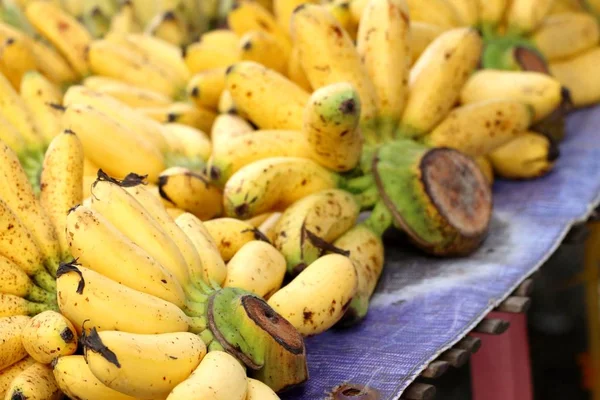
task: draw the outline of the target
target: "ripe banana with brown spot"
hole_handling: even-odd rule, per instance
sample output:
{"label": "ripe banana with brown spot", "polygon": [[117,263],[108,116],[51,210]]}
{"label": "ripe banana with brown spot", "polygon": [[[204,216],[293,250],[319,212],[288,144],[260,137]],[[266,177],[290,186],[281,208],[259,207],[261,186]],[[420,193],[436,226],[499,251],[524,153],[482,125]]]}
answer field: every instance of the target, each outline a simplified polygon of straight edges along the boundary
{"label": "ripe banana with brown spot", "polygon": [[244,61],[253,61],[263,65],[268,68],[283,74],[287,71],[287,58],[281,56],[286,50],[280,45],[275,36],[263,31],[254,30],[246,33],[241,37],[239,43],[241,58]]}
{"label": "ripe banana with brown spot", "polygon": [[36,60],[29,43],[26,37],[22,36],[18,37],[12,37],[7,39],[0,43],[0,71],[11,83],[14,88],[18,91],[24,75],[29,71],[37,69]]}
{"label": "ripe banana with brown spot", "polygon": [[57,357],[74,354],[77,349],[78,341],[77,333],[72,323],[61,314],[55,311],[45,311],[31,318],[22,330],[22,343],[28,354],[38,362],[44,364],[49,364]]}
{"label": "ripe banana with brown spot", "polygon": [[3,369],[0,374],[0,396],[4,397],[9,386],[16,376],[17,376],[23,371],[30,366],[36,362],[31,357],[27,357],[10,366]]}
{"label": "ripe banana with brown spot", "polygon": [[192,76],[187,86],[187,93],[189,97],[197,106],[207,108],[213,110],[217,110],[221,95],[225,88],[225,68],[218,68],[200,72]]}
{"label": "ripe banana with brown spot", "polygon": [[56,296],[54,292],[47,291],[37,286],[26,273],[16,264],[4,256],[0,256],[0,293],[3,293],[23,298],[34,302],[47,303],[51,303],[56,301]]}
{"label": "ripe banana with brown spot", "polygon": [[34,363],[17,375],[10,384],[6,391],[5,398],[10,399],[52,400],[59,400],[63,395],[58,387],[50,367],[40,363]]}
{"label": "ripe banana with brown spot", "polygon": [[[227,262],[237,253],[242,246],[251,241],[260,239],[255,228],[247,222],[233,218],[218,218],[203,222],[203,226],[208,233],[214,243],[217,247],[222,259]],[[198,228],[198,231],[204,232]]]}
{"label": "ripe banana with brown spot", "polygon": [[0,369],[3,370],[8,367],[25,358],[28,354],[22,342],[22,333],[24,328],[28,323],[31,317],[19,315],[20,316],[11,316],[0,318],[0,337],[2,337],[0,344]]}
{"label": "ripe banana with brown spot", "polygon": [[497,149],[489,154],[489,159],[496,174],[501,177],[509,179],[532,179],[545,175],[551,171],[555,162],[559,155],[558,150],[555,146],[551,144],[547,137],[534,132],[526,132]]}

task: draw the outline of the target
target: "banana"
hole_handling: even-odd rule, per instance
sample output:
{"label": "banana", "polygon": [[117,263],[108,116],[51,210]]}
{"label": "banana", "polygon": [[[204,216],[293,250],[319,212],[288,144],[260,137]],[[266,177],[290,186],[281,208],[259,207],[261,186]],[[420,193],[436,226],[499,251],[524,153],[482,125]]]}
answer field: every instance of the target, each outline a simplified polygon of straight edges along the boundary
{"label": "banana", "polygon": [[379,235],[365,224],[359,224],[338,238],[333,244],[335,247],[348,252],[350,259],[354,265],[357,276],[357,291],[351,302],[340,323],[347,326],[355,324],[366,316],[369,304],[369,300],[374,291],[384,266],[384,247]]}
{"label": "banana", "polygon": [[349,258],[336,254],[324,255],[309,266],[303,271],[290,283],[278,291],[268,300],[268,304],[278,313],[285,318],[304,336],[312,336],[326,331],[341,319],[357,290],[357,274],[354,266]]}
{"label": "banana", "polygon": [[239,116],[230,114],[221,114],[216,118],[211,131],[211,140],[213,148],[213,152],[219,151],[220,147],[227,145],[228,142],[239,136],[242,136],[254,131],[254,128],[246,120]]}
{"label": "banana", "polygon": [[544,175],[551,171],[558,156],[558,149],[552,145],[548,138],[540,134],[533,132],[526,132],[490,153],[489,158],[495,173],[502,178],[513,179],[530,179],[539,177]]}
{"label": "banana", "polygon": [[[282,75],[255,62],[246,61],[235,64],[227,69],[226,80],[226,86],[231,94],[238,111],[245,115],[261,129],[302,130],[302,110],[309,97],[308,93]],[[281,93],[286,93],[286,102],[281,102]]]}
{"label": "banana", "polygon": [[132,108],[145,107],[158,107],[170,105],[172,100],[163,94],[152,90],[135,86],[115,79],[98,76],[91,76],[82,81],[86,87],[111,96]]}
{"label": "banana", "polygon": [[475,26],[479,21],[479,7],[478,0],[445,0],[450,4],[454,10],[459,24],[461,26]]}
{"label": "banana", "polygon": [[355,224],[360,210],[359,205],[350,193],[337,189],[332,189],[314,193],[299,200],[286,209],[274,228],[274,246],[282,253],[286,260],[287,269],[290,274],[296,275],[320,257],[328,248],[328,244],[335,240]]}
{"label": "banana", "polygon": [[23,371],[30,366],[36,362],[31,357],[27,357],[15,363],[9,367],[3,369],[0,373],[0,397],[4,398],[6,391],[13,380],[17,376]]}
{"label": "banana", "polygon": [[488,100],[501,99],[508,99],[522,102],[531,106],[534,112],[533,121],[540,121],[558,108],[562,101],[561,88],[560,82],[553,77],[538,72],[516,71],[481,70],[474,73],[463,87],[460,96],[460,103],[465,104],[470,104]]}
{"label": "banana", "polygon": [[78,80],[77,74],[65,59],[52,47],[42,42],[36,41],[32,41],[31,49],[33,54],[36,59],[37,70],[41,72],[45,76],[56,84],[67,85]]}
{"label": "banana", "polygon": [[36,128],[47,144],[61,132],[61,121],[64,110],[62,108],[62,93],[59,87],[55,84],[36,71],[31,71],[26,73],[21,81],[20,92],[21,97],[31,113],[36,125]]}
{"label": "banana", "polygon": [[64,127],[74,132],[80,139],[84,149],[84,153],[92,162],[108,172],[111,176],[122,177],[133,171],[140,174],[147,174],[150,182],[156,182],[158,176],[165,166],[165,160],[159,149],[152,143],[145,140],[130,129],[124,126],[114,119],[92,107],[80,104],[73,104],[68,106],[63,118]]}
{"label": "banana", "polygon": [[[230,261],[243,245],[249,242],[260,238],[252,225],[244,221],[232,218],[217,218],[204,222],[202,224],[212,241],[216,246],[223,260],[226,262]],[[205,232],[200,228],[194,228],[198,231]]]}
{"label": "banana", "polygon": [[237,114],[236,106],[234,102],[230,92],[227,90],[223,90],[220,97],[217,109],[220,114]]}
{"label": "banana", "polygon": [[446,0],[430,0],[426,1],[418,0],[407,0],[407,2],[411,18],[411,21],[431,23],[446,29],[456,28],[459,24],[459,16],[451,4],[451,3]]}
{"label": "banana", "polygon": [[188,83],[187,89],[187,93],[190,99],[199,107],[207,108],[213,110],[217,110],[220,98],[222,93],[225,88],[225,68],[216,68],[218,69],[207,70],[194,75]]}
{"label": "banana", "polygon": [[336,0],[326,5],[328,10],[337,21],[340,25],[348,34],[353,41],[356,41],[357,37],[358,29],[358,25],[359,25],[353,16],[350,5],[353,0]]}
{"label": "banana", "polygon": [[[335,171],[347,171],[353,169],[359,163],[362,151],[363,139],[361,132],[358,127],[362,107],[358,92],[349,83],[338,83],[325,86],[316,90],[311,96],[304,109],[304,115],[303,130],[312,153],[310,157],[315,160],[321,165]],[[388,124],[390,131],[395,127]]]}
{"label": "banana", "polygon": [[18,316],[13,316],[0,318],[0,336],[2,339],[0,343],[0,369],[4,370],[6,368],[25,358],[27,355],[27,351],[23,345],[21,338],[24,327],[26,326],[30,319],[29,317],[20,315]]}
{"label": "banana", "polygon": [[235,63],[240,61],[240,55],[238,47],[230,48],[215,44],[207,43],[201,41],[192,44],[186,47],[185,56],[185,62],[190,73],[195,74],[203,71],[220,68],[226,68]]}
{"label": "banana", "polygon": [[317,0],[273,0],[273,13],[277,23],[280,27],[282,31],[289,35],[290,33],[291,17],[295,9],[302,4],[309,3],[315,4],[320,2]]}
{"label": "banana", "polygon": [[266,242],[258,241],[250,241],[240,248],[227,264],[227,276],[223,286],[240,288],[255,294],[263,298],[267,299],[281,287],[286,270],[286,260],[276,248]]}
{"label": "banana", "polygon": [[76,104],[89,106],[106,115],[124,127],[130,130],[155,147],[162,152],[166,150],[167,146],[167,142],[163,135],[162,128],[157,122],[140,114],[122,102],[111,96],[84,86],[76,85],[70,87],[65,93],[63,102],[66,107]]}
{"label": "banana", "polygon": [[23,137],[17,129],[7,120],[0,114],[0,141],[16,154],[17,154],[19,158],[24,160],[29,157],[29,153],[25,139]]}
{"label": "banana", "polygon": [[14,88],[18,91],[24,74],[28,71],[36,69],[36,60],[29,43],[24,36],[19,37],[12,37],[5,40],[0,44],[0,71],[11,83]]}
{"label": "banana", "polygon": [[[100,168],[91,161],[86,157],[84,157],[84,166],[83,170],[84,178],[84,188],[86,185],[85,178],[87,177],[91,177],[95,180],[97,173]],[[88,187],[88,193],[89,191],[89,186],[91,185],[87,185]],[[84,198],[89,197],[89,195],[85,196],[84,197]],[[94,181],[90,182],[91,183]]]}
{"label": "banana", "polygon": [[205,132],[187,125],[175,123],[168,123],[163,125],[163,134],[172,150],[176,141],[175,149],[186,158],[197,164],[202,164],[209,159],[211,152],[211,140]]}
{"label": "banana", "polygon": [[355,23],[359,24],[363,13],[368,4],[369,0],[352,0],[350,3],[350,10]]}
{"label": "banana", "polygon": [[178,123],[188,125],[206,132],[210,132],[217,115],[214,111],[202,107],[198,107],[188,103],[176,102],[168,106],[148,108],[138,108],[137,111],[150,118],[162,123]]}
{"label": "banana", "polygon": [[367,70],[368,75],[373,83],[377,97],[381,130],[387,131],[387,136],[391,137],[401,117],[408,95],[408,82],[410,70],[410,36],[408,7],[405,0],[371,0],[362,14],[357,42],[357,50]]}
{"label": "banana", "polygon": [[470,104],[456,108],[424,139],[427,144],[436,147],[447,147],[454,148],[468,155],[475,157],[485,155],[526,131],[532,121],[531,110],[526,104],[513,100],[488,100]]}
{"label": "banana", "polygon": [[6,392],[5,399],[12,399],[48,400],[58,400],[62,398],[62,394],[55,381],[52,370],[49,366],[39,363],[34,363],[17,375],[10,384]]}
{"label": "banana", "polygon": [[[324,158],[331,162],[332,156],[328,153],[323,154],[315,153],[309,143],[304,132],[283,130],[259,130],[242,136],[232,137],[220,146],[215,148],[212,154],[207,167],[211,174],[211,179],[222,185],[236,172],[243,167],[256,161],[271,157],[297,157],[317,159],[319,161]],[[352,153],[346,156],[357,158]],[[335,134],[337,140],[340,136]],[[354,133],[349,133],[350,137]]]}
{"label": "banana", "polygon": [[421,56],[410,72],[409,88],[410,92],[401,121],[398,134],[407,137],[421,136],[428,132],[444,118],[457,101],[462,87],[476,67],[482,51],[482,39],[473,28],[457,28],[444,33],[434,40]]}
{"label": "banana", "polygon": [[185,234],[189,239],[200,256],[202,263],[203,274],[202,275],[204,282],[214,282],[222,286],[227,274],[227,268],[215,241],[200,219],[190,213],[184,212],[175,218],[175,223]]}
{"label": "banana", "polygon": [[52,141],[45,155],[40,182],[40,202],[50,219],[56,231],[60,248],[60,257],[62,261],[69,258],[70,254],[66,230],[66,220],[69,210],[83,201],[83,166],[84,162],[83,147],[77,136],[72,131],[65,131]]}
{"label": "banana", "polygon": [[288,67],[286,73],[288,78],[297,85],[304,90],[308,92],[312,92],[312,88],[310,83],[302,66],[300,56],[300,49],[298,45],[294,45],[291,51],[290,57],[288,61]]}
{"label": "banana", "polygon": [[292,19],[292,35],[295,45],[299,48],[301,64],[312,87],[316,89],[333,83],[346,82],[352,84],[359,95],[361,104],[361,125],[371,128],[377,113],[377,95],[373,83],[367,74],[367,70],[361,62],[361,58],[353,44],[352,40],[323,6],[305,4],[295,10]]}
{"label": "banana", "polygon": [[[494,173],[493,166],[490,160],[489,156],[476,157],[475,161],[491,186],[494,182]],[[512,140],[518,140],[518,138]],[[499,147],[502,148],[503,146]]]}
{"label": "banana", "polygon": [[585,11],[584,4],[578,0],[555,0],[550,11],[548,15],[556,15],[564,13],[577,12],[581,12]]}
{"label": "banana", "polygon": [[258,30],[254,30],[246,33],[241,37],[239,45],[240,47],[241,60],[246,61],[253,61],[263,65],[268,68],[276,71],[283,75],[287,70],[287,58],[282,56],[285,51],[274,36],[266,32]]}
{"label": "banana", "polygon": [[581,12],[582,13],[567,13],[550,16],[544,19],[540,26],[531,36],[531,40],[548,61],[552,62],[558,60],[571,58],[597,45],[600,38],[600,29],[598,21],[595,17],[589,14]]}
{"label": "banana", "polygon": [[23,316],[27,315],[32,316],[47,310],[52,310],[56,308],[55,306],[47,303],[37,303],[9,294],[0,293],[0,317]]}
{"label": "banana", "polygon": [[81,19],[82,24],[86,27],[93,39],[101,38],[105,36],[109,30],[110,26],[110,21],[111,19],[109,14],[99,6],[94,6],[94,7],[86,9]]}
{"label": "banana", "polygon": [[173,72],[167,70],[160,65],[154,65],[142,54],[133,51],[125,45],[104,39],[93,41],[89,47],[88,57],[91,70],[94,74],[118,79],[133,85],[156,91],[171,98],[179,95],[182,83],[174,77]]}
{"label": "banana", "polygon": [[436,25],[415,21],[411,21],[409,33],[409,48],[411,52],[411,65],[413,65],[432,42],[445,31],[444,29]]}
{"label": "banana", "polygon": [[19,132],[25,140],[28,146],[32,151],[39,150],[43,145],[43,139],[36,128],[33,116],[18,93],[13,87],[10,82],[4,75],[0,74],[0,115],[12,124]]}
{"label": "banana", "polygon": [[178,385],[191,375],[206,354],[206,346],[199,336],[186,332],[146,335],[115,331],[96,332],[94,328],[83,341],[85,359],[91,371],[102,383],[111,388],[127,395],[143,398],[164,398]]}
{"label": "banana", "polygon": [[183,46],[188,40],[185,22],[181,17],[171,10],[169,10],[155,16],[146,27],[144,33],[155,37],[177,46]]}
{"label": "banana", "polygon": [[72,254],[81,264],[104,276],[132,289],[155,296],[161,299],[172,303],[181,308],[186,305],[185,293],[172,273],[121,232],[104,217],[96,211],[83,207],[78,207],[68,214],[66,221],[66,229]]}
{"label": "banana", "polygon": [[124,1],[117,12],[111,17],[108,34],[111,35],[124,35],[141,31],[139,24],[135,17],[135,11],[132,2],[128,1]]}
{"label": "banana", "polygon": [[551,63],[549,66],[552,74],[564,86],[569,90],[573,104],[577,107],[581,107],[597,103],[600,99],[600,76],[594,72],[597,65],[600,59],[600,47],[596,46],[590,50],[569,60]]}
{"label": "banana", "polygon": [[200,42],[211,46],[224,48],[229,50],[234,51],[238,48],[239,40],[239,36],[234,32],[228,29],[216,29],[203,33],[200,39]]}
{"label": "banana", "polygon": [[25,13],[29,21],[41,34],[45,38],[55,46],[58,50],[66,59],[74,70],[82,77],[89,74],[89,68],[87,56],[88,47],[92,41],[92,38],[84,26],[71,16],[56,5],[46,1],[32,1],[26,6]]}
{"label": "banana", "polygon": [[244,221],[246,222],[256,228],[257,228],[270,218],[274,213],[272,212],[265,212],[267,213],[260,214],[256,216],[250,218]]}
{"label": "banana", "polygon": [[261,225],[257,227],[258,231],[268,239],[272,244],[275,240],[276,233],[275,228],[278,222],[282,215],[282,212],[273,212]]}
{"label": "banana", "polygon": [[274,391],[268,386],[262,382],[256,379],[248,378],[247,389],[246,400],[278,400],[280,399]]}
{"label": "banana", "polygon": [[202,220],[213,218],[221,214],[223,209],[222,198],[222,193],[220,189],[213,185],[205,175],[180,167],[172,167],[162,172],[159,178],[159,191],[161,196],[167,203],[191,213],[195,215]]}
{"label": "banana", "polygon": [[66,394],[69,398],[85,400],[135,400],[135,398],[112,389],[105,385],[94,376],[82,355],[59,356],[52,364],[53,373],[58,386],[62,392]]}
{"label": "banana", "polygon": [[549,12],[555,0],[512,0],[506,11],[507,32],[517,34],[526,34],[537,29]]}
{"label": "banana", "polygon": [[289,31],[284,31],[277,23],[273,15],[266,9],[256,2],[248,1],[242,1],[233,9],[229,13],[227,17],[227,22],[230,29],[240,37],[249,32],[259,30],[272,35],[279,45],[282,51],[281,58],[288,59],[291,48],[291,45],[288,34]]}
{"label": "banana", "polygon": [[148,294],[127,287],[89,269],[71,264],[63,264],[59,270],[57,281],[57,294],[60,312],[73,323],[79,335],[87,328],[83,325],[87,324],[100,330],[120,330],[126,332],[149,334],[172,332],[183,332],[193,329],[193,325],[199,323],[196,319],[186,316],[182,310],[173,304]]}
{"label": "banana", "polygon": [[479,12],[479,24],[483,30],[484,36],[494,32],[503,20],[503,18],[507,9],[510,4],[509,0],[477,0]]}
{"label": "banana", "polygon": [[212,351],[205,356],[197,367],[187,379],[177,385],[168,395],[167,400],[188,400],[194,398],[198,398],[216,400],[246,400],[248,385],[245,369],[235,357],[223,351]]}
{"label": "banana", "polygon": [[48,364],[57,357],[74,354],[77,349],[78,339],[76,331],[71,322],[58,312],[49,310],[41,313],[31,318],[23,328],[21,333],[23,345],[28,354],[38,362],[44,364]]}
{"label": "banana", "polygon": [[56,301],[55,294],[42,289],[35,284],[19,266],[4,256],[0,256],[0,293],[3,293],[21,297],[34,302],[51,303]]}
{"label": "banana", "polygon": [[334,173],[320,166],[312,160],[290,157],[274,157],[254,162],[244,167],[231,176],[225,185],[223,194],[225,214],[229,216],[235,216],[239,218],[247,218],[268,211],[285,208],[296,201],[308,195],[319,191],[336,187],[340,184],[340,177]]}

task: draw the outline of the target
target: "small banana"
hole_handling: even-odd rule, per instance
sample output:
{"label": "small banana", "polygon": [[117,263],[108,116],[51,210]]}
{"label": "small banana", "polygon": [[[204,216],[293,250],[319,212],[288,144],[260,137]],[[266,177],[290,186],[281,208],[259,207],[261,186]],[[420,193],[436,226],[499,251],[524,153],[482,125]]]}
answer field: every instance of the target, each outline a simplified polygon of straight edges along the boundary
{"label": "small banana", "polygon": [[479,60],[482,49],[482,40],[477,31],[471,28],[457,28],[445,32],[432,42],[412,68],[410,73],[409,88],[410,92],[399,127],[399,135],[409,137],[421,136],[429,131],[441,121],[455,104],[459,97],[461,88],[475,69]]}
{"label": "small banana", "polygon": [[221,214],[223,209],[222,200],[222,193],[220,189],[213,185],[205,175],[180,167],[173,167],[161,172],[158,183],[160,195],[167,203],[191,213],[203,220],[213,218]]}
{"label": "small banana", "polygon": [[205,132],[210,132],[213,124],[217,116],[215,112],[209,109],[192,105],[188,103],[176,102],[167,106],[147,108],[138,108],[137,111],[150,118],[162,123],[178,123],[187,125],[201,130]]}
{"label": "small banana", "polygon": [[62,85],[67,85],[78,80],[77,74],[61,54],[52,47],[40,41],[32,41],[31,48],[36,61],[37,68],[36,69],[53,82]]}
{"label": "small banana", "polygon": [[10,384],[7,389],[5,398],[10,399],[21,399],[58,400],[62,397],[62,393],[57,385],[53,375],[52,370],[49,366],[39,363],[34,363],[17,375]]}
{"label": "small banana", "polygon": [[108,34],[113,35],[127,35],[125,34],[140,32],[141,28],[135,16],[135,12],[133,4],[131,1],[124,1],[117,12],[111,17]]}
{"label": "small banana", "polygon": [[353,41],[356,41],[357,38],[358,28],[359,25],[355,19],[352,13],[350,5],[353,2],[350,0],[335,0],[325,5],[328,9],[328,10],[337,21],[340,25],[348,34]]}
{"label": "small banana", "polygon": [[[30,155],[26,142],[24,138],[16,128],[6,119],[0,114],[0,141],[7,147],[17,155],[19,159],[23,160],[27,160]],[[36,152],[32,154],[38,154]]]}
{"label": "small banana", "polygon": [[146,335],[115,331],[108,331],[96,332],[94,328],[83,341],[85,359],[92,373],[105,385],[122,393],[132,396],[146,398],[165,398],[173,389],[187,378],[194,371],[206,354],[206,346],[199,336],[186,332]]}
{"label": "small banana", "polygon": [[188,40],[187,31],[183,17],[171,10],[169,10],[155,16],[146,27],[144,33],[155,37],[177,46],[183,46]]}
{"label": "small banana", "polygon": [[357,274],[355,268],[350,259],[341,255],[331,254],[323,256],[309,266],[303,271],[290,283],[278,291],[268,300],[268,304],[278,313],[285,318],[304,336],[316,335],[325,331],[331,327],[341,319],[357,290]]}
{"label": "small banana", "polygon": [[[175,123],[163,124],[163,134],[167,142],[169,150],[166,156],[168,165],[186,166],[191,169],[198,170],[202,168],[211,155],[211,151],[212,144],[208,135],[204,132],[191,126]],[[175,160],[170,160],[171,156]]]}
{"label": "small banana", "polygon": [[248,383],[245,370],[237,359],[231,355],[223,351],[211,351],[202,360],[198,366],[187,379],[177,385],[168,395],[167,400],[188,400],[192,398],[203,398],[215,400],[247,400],[247,395]]}
{"label": "small banana", "polygon": [[0,396],[4,397],[8,388],[10,384],[14,379],[17,376],[23,371],[30,366],[36,362],[31,357],[27,357],[13,364],[9,367],[4,368],[0,373]]}
{"label": "small banana", "polygon": [[409,35],[410,40],[409,47],[411,54],[411,65],[413,65],[432,42],[445,31],[444,29],[436,25],[423,22],[411,21]]}
{"label": "small banana", "polygon": [[257,227],[258,231],[262,234],[272,243],[275,241],[275,237],[276,233],[275,228],[278,222],[282,215],[282,212],[272,212],[266,220]]}
{"label": "small banana", "polygon": [[[262,129],[302,130],[302,110],[310,95],[284,76],[257,63],[249,61],[233,64],[227,71],[226,78],[226,86],[231,94],[237,109],[244,115],[248,116],[250,120]],[[281,102],[281,93],[286,93],[286,102]]]}
{"label": "small banana", "polygon": [[559,61],[558,60],[571,58],[597,45],[600,38],[600,29],[598,20],[593,15],[583,13],[567,13],[550,16],[544,19],[539,28],[532,34],[531,39],[534,44],[549,62]]}
{"label": "small banana", "polygon": [[495,173],[501,177],[509,179],[530,179],[539,177],[545,175],[551,171],[558,156],[558,149],[550,143],[547,137],[534,132],[526,132],[490,153],[489,158]]}
{"label": "small banana", "polygon": [[22,342],[22,333],[24,328],[28,323],[30,319],[28,316],[19,315],[0,318],[0,337],[2,337],[2,341],[0,343],[0,369],[4,370],[6,368],[25,358],[28,354]]}
{"label": "small banana", "polygon": [[106,399],[117,400],[135,400],[135,398],[112,389],[105,385],[94,376],[82,355],[72,355],[58,357],[52,364],[53,372],[57,384],[61,391],[71,398],[86,400],[102,400]]}
{"label": "small banana", "polygon": [[507,32],[517,34],[526,34],[535,30],[542,22],[550,10],[555,0],[512,0],[506,11]]}
{"label": "small banana", "polygon": [[49,41],[56,47],[67,60],[73,69],[82,77],[86,76],[89,72],[89,67],[87,55],[88,47],[92,41],[92,37],[81,23],[64,11],[57,5],[46,1],[32,1],[26,6],[25,13],[30,23]]}
{"label": "small banana", "polygon": [[47,310],[54,310],[56,306],[46,303],[38,303],[29,301],[20,297],[9,294],[0,293],[0,318],[14,316],[32,316]]}
{"label": "small banana", "polygon": [[87,29],[90,34],[94,39],[104,37],[107,33],[109,31],[111,19],[109,14],[104,10],[100,7],[96,6],[95,7],[89,8],[85,10],[83,15],[81,18],[81,22]]}
{"label": "small banana", "polygon": [[274,391],[268,386],[262,382],[256,379],[248,378],[248,384],[247,389],[246,400],[278,400],[280,399]]}
{"label": "small banana", "polygon": [[451,3],[445,0],[430,0],[426,1],[418,0],[407,0],[407,2],[411,18],[411,21],[431,23],[446,29],[456,28],[459,24],[459,16]]}
{"label": "small banana", "polygon": [[201,42],[196,42],[186,47],[185,56],[185,62],[190,73],[194,74],[213,69],[222,68],[226,68],[241,60],[239,50],[237,47],[233,48],[200,41]]}
{"label": "small banana", "polygon": [[213,152],[219,151],[220,147],[227,145],[228,142],[239,136],[242,136],[255,130],[246,120],[239,116],[231,114],[221,114],[216,118],[211,131],[211,140],[213,148]]}
{"label": "small banana", "polygon": [[254,227],[247,222],[232,218],[218,218],[203,222],[204,229],[198,228],[194,228],[205,236],[205,230],[220,253],[222,259],[226,262],[230,261],[237,252],[247,243],[261,238]]}
{"label": "small banana", "polygon": [[187,93],[189,97],[197,106],[207,108],[213,110],[217,110],[221,95],[225,88],[225,68],[216,68],[218,69],[207,70],[194,75],[188,83],[187,89]]}
{"label": "small banana", "polygon": [[43,138],[46,143],[50,143],[51,140],[61,132],[61,120],[64,111],[62,107],[62,93],[59,87],[55,84],[36,71],[31,71],[25,74],[21,82],[20,91],[21,98],[31,113],[36,125],[36,129]]}
{"label": "small banana", "polygon": [[479,12],[479,25],[483,31],[484,37],[494,33],[499,25],[503,22],[503,18],[509,4],[509,0],[477,0]]}
{"label": "small banana", "polygon": [[294,45],[291,51],[290,57],[288,61],[288,67],[286,73],[288,78],[297,85],[304,90],[308,92],[312,92],[312,88],[301,63],[300,54],[300,49],[298,45]]}
{"label": "small banana", "polygon": [[551,73],[564,86],[569,90],[573,104],[577,107],[581,107],[597,103],[600,99],[600,76],[594,71],[600,59],[600,47],[597,46],[586,52],[571,59],[558,62],[554,62],[549,65]]}
{"label": "small banana", "polygon": [[44,364],[48,364],[57,357],[74,354],[77,349],[78,339],[76,331],[72,323],[61,314],[55,311],[45,311],[31,318],[22,330],[22,343],[28,354],[38,362]]}
{"label": "small banana", "polygon": [[247,218],[268,211],[285,208],[294,202],[310,194],[326,189],[337,187],[340,183],[340,177],[334,173],[322,167],[313,161],[306,159],[290,157],[274,157],[254,162],[244,167],[231,176],[223,189],[225,215]]}
{"label": "small banana", "polygon": [[83,81],[83,85],[94,90],[111,96],[132,108],[145,107],[157,107],[166,106],[172,103],[171,99],[163,94],[153,90],[135,86],[131,84],[114,79],[100,76],[90,76]]}
{"label": "small banana", "polygon": [[470,156],[477,157],[485,155],[526,131],[532,121],[532,113],[530,107],[523,103],[513,100],[488,100],[470,104],[456,108],[428,135],[424,139],[426,144],[436,147],[447,147],[454,148]]}
{"label": "small banana", "polygon": [[268,243],[261,241],[250,241],[241,247],[227,264],[227,276],[225,281],[223,287],[233,287],[243,289],[261,297],[267,299],[281,287],[286,270],[286,261],[282,254],[274,247]]}
{"label": "small banana", "polygon": [[239,40],[239,36],[234,32],[228,29],[216,29],[203,33],[199,41],[206,44],[211,46],[225,48],[233,51],[238,48]]}
{"label": "small banana", "polygon": [[479,21],[479,7],[478,0],[446,0],[452,7],[455,12],[456,18],[460,26],[476,26]]}
{"label": "small banana", "polygon": [[20,267],[9,259],[3,256],[0,256],[0,276],[2,277],[0,280],[0,293],[8,294],[26,299],[34,302],[51,303],[56,301],[55,294],[38,287]]}
{"label": "small banana", "polygon": [[263,65],[268,68],[276,71],[281,74],[285,74],[287,70],[287,58],[283,57],[284,50],[274,36],[266,32],[257,30],[247,32],[241,37],[239,45],[240,47],[241,60],[246,61],[253,61]]}
{"label": "small banana", "polygon": [[36,69],[37,63],[29,42],[25,36],[18,36],[9,38],[0,43],[0,71],[11,83],[14,88],[18,91],[23,77],[28,71]]}
{"label": "small banana", "polygon": [[282,253],[286,260],[288,273],[296,275],[316,260],[328,249],[328,245],[353,226],[356,222],[360,209],[356,201],[350,193],[337,189],[332,189],[315,193],[301,199],[294,203],[285,210],[274,228],[274,245]]}
{"label": "small banana", "polygon": [[289,35],[291,30],[290,28],[292,15],[295,9],[302,4],[309,3],[317,4],[320,1],[316,0],[273,0],[273,13],[275,17],[277,24],[281,27],[282,31]]}

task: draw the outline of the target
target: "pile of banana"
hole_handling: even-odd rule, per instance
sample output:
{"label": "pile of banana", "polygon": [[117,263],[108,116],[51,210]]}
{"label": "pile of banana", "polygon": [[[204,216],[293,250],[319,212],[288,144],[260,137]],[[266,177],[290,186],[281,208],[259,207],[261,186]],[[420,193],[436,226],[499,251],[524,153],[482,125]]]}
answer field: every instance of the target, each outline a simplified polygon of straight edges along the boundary
{"label": "pile of banana", "polygon": [[567,111],[600,102],[600,75],[592,73],[600,54],[599,4],[594,0],[348,0],[135,1],[11,0],[0,4],[0,303],[0,395],[7,399],[181,399],[266,400],[309,379],[304,338],[355,325],[368,317],[369,302],[384,267],[383,234],[390,228],[398,228],[419,251],[436,256],[466,256],[477,250],[487,234],[492,211],[493,178],[532,179],[549,173],[555,164]]}

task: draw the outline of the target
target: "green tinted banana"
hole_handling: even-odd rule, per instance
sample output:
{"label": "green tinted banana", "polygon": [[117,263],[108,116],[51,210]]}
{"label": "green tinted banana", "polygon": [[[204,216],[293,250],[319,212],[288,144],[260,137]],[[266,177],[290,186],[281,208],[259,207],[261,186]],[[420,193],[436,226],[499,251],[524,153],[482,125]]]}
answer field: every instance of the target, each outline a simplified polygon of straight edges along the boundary
{"label": "green tinted banana", "polygon": [[3,293],[21,297],[34,302],[51,303],[56,301],[55,294],[38,287],[20,267],[9,259],[3,256],[0,256],[0,293]]}
{"label": "green tinted banana", "polygon": [[558,62],[551,63],[549,67],[552,74],[559,82],[569,90],[573,104],[577,107],[581,107],[597,103],[600,99],[600,75],[594,72],[600,60],[600,47],[597,46],[588,51],[571,59]]}
{"label": "green tinted banana", "polygon": [[558,156],[557,150],[550,142],[546,136],[533,132],[526,132],[490,153],[489,158],[495,173],[501,177],[509,179],[530,179],[539,177],[544,175],[551,171]]}
{"label": "green tinted banana", "polygon": [[223,260],[227,262],[235,255],[243,245],[253,240],[259,239],[253,226],[246,222],[233,218],[218,218],[203,222],[204,230],[195,228],[205,236],[204,232],[206,231],[216,246]]}
{"label": "green tinted banana", "polygon": [[25,358],[27,355],[27,351],[23,345],[21,338],[24,327],[26,326],[30,319],[29,317],[20,315],[0,318],[0,336],[2,339],[0,343],[0,369],[4,370],[6,368]]}
{"label": "green tinted banana", "polygon": [[45,311],[31,318],[22,330],[22,343],[28,354],[38,362],[44,364],[48,364],[57,357],[74,354],[77,349],[78,339],[76,331],[72,323],[61,314],[55,311]]}
{"label": "green tinted banana", "polygon": [[17,375],[10,384],[6,392],[6,399],[19,399],[42,400],[57,400],[61,399],[63,395],[57,385],[53,375],[52,370],[49,366],[39,363],[34,363]]}
{"label": "green tinted banana", "polygon": [[23,316],[27,315],[32,316],[47,310],[54,310],[56,307],[47,303],[37,303],[29,301],[20,297],[9,294],[0,293],[0,317]]}

